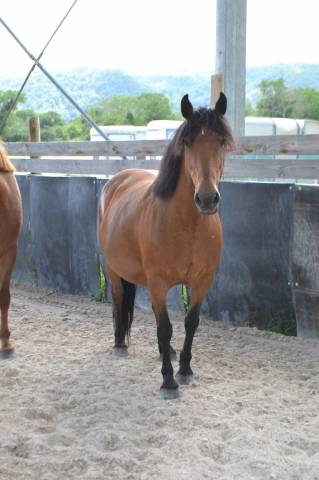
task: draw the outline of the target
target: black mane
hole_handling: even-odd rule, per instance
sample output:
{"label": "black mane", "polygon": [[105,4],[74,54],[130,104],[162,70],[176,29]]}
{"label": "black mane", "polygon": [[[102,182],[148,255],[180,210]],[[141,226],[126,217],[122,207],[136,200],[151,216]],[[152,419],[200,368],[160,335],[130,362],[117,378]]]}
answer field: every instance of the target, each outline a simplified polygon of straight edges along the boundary
{"label": "black mane", "polygon": [[193,112],[185,122],[179,127],[167,148],[161,161],[159,173],[153,184],[153,191],[156,196],[163,198],[169,198],[175,192],[177,185],[180,173],[183,150],[185,145],[190,147],[199,133],[203,130],[215,132],[223,137],[226,146],[230,147],[234,144],[232,133],[223,116],[214,110],[207,108],[199,108]]}

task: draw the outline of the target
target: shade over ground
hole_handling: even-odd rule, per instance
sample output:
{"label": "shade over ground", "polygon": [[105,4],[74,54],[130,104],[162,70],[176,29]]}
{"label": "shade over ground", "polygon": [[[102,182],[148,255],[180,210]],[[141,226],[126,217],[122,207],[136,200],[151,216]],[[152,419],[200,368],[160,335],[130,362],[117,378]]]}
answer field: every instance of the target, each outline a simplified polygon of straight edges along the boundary
{"label": "shade over ground", "polygon": [[[160,401],[158,388],[160,373],[153,316],[138,309],[132,331],[132,343],[128,359],[115,359],[110,355],[112,343],[111,305],[101,304],[85,298],[52,294],[42,290],[14,288],[11,321],[12,338],[16,347],[15,357],[1,360],[0,462],[0,478],[56,480],[60,478],[94,480],[117,478],[126,479],[205,479],[228,480],[301,479],[314,480],[318,478],[319,464],[318,418],[319,362],[318,342],[283,336],[246,328],[227,328],[210,321],[203,321],[194,342],[193,357],[195,381],[192,386],[180,388],[180,398],[176,401]],[[175,313],[172,317],[174,329],[174,347],[180,349],[183,338],[183,318]]]}

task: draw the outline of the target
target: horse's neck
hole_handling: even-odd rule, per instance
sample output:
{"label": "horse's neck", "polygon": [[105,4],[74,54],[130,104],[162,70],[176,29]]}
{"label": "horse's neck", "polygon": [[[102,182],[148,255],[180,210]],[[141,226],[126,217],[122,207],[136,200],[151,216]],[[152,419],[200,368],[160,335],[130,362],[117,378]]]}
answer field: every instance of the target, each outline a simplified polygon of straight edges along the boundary
{"label": "horse's neck", "polygon": [[183,157],[180,174],[178,181],[176,190],[173,195],[171,199],[171,208],[175,210],[177,214],[177,218],[183,223],[188,223],[198,219],[198,213],[194,201],[194,186],[189,175],[187,171],[186,171],[184,158]]}

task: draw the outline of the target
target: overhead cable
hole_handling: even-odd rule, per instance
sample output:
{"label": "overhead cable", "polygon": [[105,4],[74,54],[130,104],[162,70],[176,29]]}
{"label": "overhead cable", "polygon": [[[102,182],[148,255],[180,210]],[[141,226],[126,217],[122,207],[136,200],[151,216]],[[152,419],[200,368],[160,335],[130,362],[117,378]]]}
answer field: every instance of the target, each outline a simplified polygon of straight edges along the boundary
{"label": "overhead cable", "polygon": [[[32,66],[24,80],[16,96],[11,104],[9,109],[2,122],[0,126],[0,135],[3,130],[10,115],[14,109],[24,89],[24,88],[37,64],[34,62]],[[78,0],[74,0],[73,4],[70,7],[56,28],[38,56],[36,61],[39,61],[43,55],[46,49],[68,16],[71,11]]]}
{"label": "overhead cable", "polygon": [[[25,52],[33,61],[34,63],[46,76],[56,87],[69,101],[80,113],[84,117],[88,124],[92,127],[101,135],[104,140],[108,140],[108,137],[103,131],[87,114],[75,101],[64,89],[44,67],[38,60],[27,48],[22,42],[15,34],[0,16],[0,22],[10,34],[17,42]],[[112,146],[115,154],[122,156],[117,146],[114,143]]]}

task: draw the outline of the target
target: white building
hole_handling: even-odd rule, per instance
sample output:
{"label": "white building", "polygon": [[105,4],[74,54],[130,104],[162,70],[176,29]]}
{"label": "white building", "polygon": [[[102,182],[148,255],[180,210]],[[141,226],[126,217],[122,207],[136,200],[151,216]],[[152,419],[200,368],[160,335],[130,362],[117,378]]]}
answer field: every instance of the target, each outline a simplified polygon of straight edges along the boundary
{"label": "white building", "polygon": [[[252,136],[277,135],[298,135],[319,134],[319,121],[306,119],[273,118],[267,117],[245,117],[245,136]],[[177,120],[153,120],[145,126],[117,125],[105,126],[100,127],[110,140],[116,141],[127,140],[149,140],[170,139],[182,122]],[[92,128],[90,132],[91,141],[102,141],[103,139],[96,130]]]}

